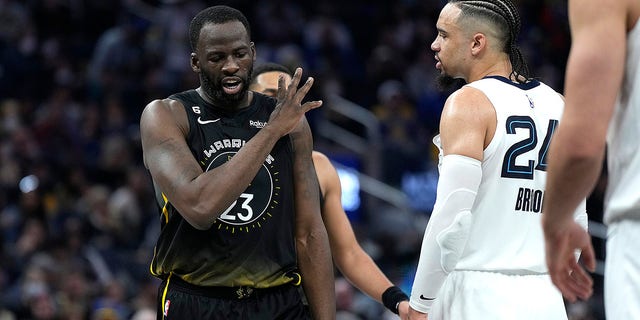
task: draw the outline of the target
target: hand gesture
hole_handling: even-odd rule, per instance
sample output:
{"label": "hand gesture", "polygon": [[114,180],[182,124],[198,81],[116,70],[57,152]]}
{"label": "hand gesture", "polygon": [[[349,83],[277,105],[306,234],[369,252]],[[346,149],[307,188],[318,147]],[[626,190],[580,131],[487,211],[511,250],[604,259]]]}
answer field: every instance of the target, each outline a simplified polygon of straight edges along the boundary
{"label": "hand gesture", "polygon": [[284,76],[279,76],[278,83],[277,104],[269,119],[268,125],[280,131],[282,136],[292,132],[307,111],[320,107],[323,101],[310,101],[303,103],[301,102],[309,91],[314,81],[312,77],[308,78],[302,87],[298,88],[302,75],[302,68],[297,68],[290,84],[285,89]]}
{"label": "hand gesture", "polygon": [[588,232],[575,222],[571,220],[562,225],[550,226],[545,228],[546,261],[552,281],[556,286],[569,301],[575,302],[578,297],[584,300],[589,298],[593,292],[593,280],[576,259],[575,252],[576,249],[581,249],[581,259],[584,264],[591,272],[595,271],[595,256],[593,247]]}

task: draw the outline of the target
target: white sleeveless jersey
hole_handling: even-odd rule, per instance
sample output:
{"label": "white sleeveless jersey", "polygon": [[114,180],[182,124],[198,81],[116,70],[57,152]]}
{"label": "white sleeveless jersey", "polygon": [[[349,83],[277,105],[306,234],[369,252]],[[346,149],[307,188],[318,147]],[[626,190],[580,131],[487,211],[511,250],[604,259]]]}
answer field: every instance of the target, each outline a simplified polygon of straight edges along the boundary
{"label": "white sleeveless jersey", "polygon": [[627,35],[627,47],[625,72],[621,89],[616,104],[614,113],[609,127],[607,139],[608,147],[608,182],[605,203],[604,221],[608,223],[627,218],[640,219],[640,102],[640,19]]}
{"label": "white sleeveless jersey", "polygon": [[[502,77],[488,77],[468,84],[468,86],[481,90],[488,98],[494,106],[497,118],[497,125],[493,139],[484,151],[482,163],[482,178],[478,193],[471,211],[473,219],[467,244],[456,267],[457,270],[471,270],[494,271],[521,274],[546,272],[544,241],[541,225],[542,204],[546,179],[547,152],[550,140],[558,124],[564,109],[564,101],[560,94],[539,81],[532,81],[526,84],[516,84]],[[579,211],[584,212],[584,202]]]}

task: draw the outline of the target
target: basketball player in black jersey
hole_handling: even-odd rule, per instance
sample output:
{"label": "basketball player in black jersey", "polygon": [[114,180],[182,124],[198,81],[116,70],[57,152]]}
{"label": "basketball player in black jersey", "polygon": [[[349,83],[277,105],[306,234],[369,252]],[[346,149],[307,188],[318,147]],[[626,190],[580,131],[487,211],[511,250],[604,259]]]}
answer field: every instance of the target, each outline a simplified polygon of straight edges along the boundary
{"label": "basketball player in black jersey", "polygon": [[[409,297],[398,287],[394,285],[359,244],[348,218],[342,207],[341,196],[342,191],[338,173],[327,156],[320,152],[314,150],[312,156],[321,191],[321,211],[323,219],[329,238],[332,256],[335,264],[347,280],[363,292],[382,304],[402,319],[408,319],[409,305]],[[255,67],[249,89],[269,96],[276,96],[279,77],[284,76],[286,84],[292,80],[291,72],[286,66],[275,63],[264,63]]]}
{"label": "basketball player in black jersey", "polygon": [[[327,236],[320,215],[319,188],[311,158],[312,140],[305,113],[322,105],[321,101],[302,102],[313,83],[311,77],[298,89],[303,72],[299,67],[288,87],[280,78],[277,99],[247,91],[257,50],[250,38],[250,26],[242,12],[226,6],[213,6],[202,11],[190,22],[191,68],[199,75],[201,87],[148,103],[140,118],[144,162],[151,174],[161,212],[159,219],[162,226],[150,268],[153,275],[163,279],[158,296],[158,319],[335,319],[334,280]],[[303,285],[310,311],[306,308],[295,286]]]}

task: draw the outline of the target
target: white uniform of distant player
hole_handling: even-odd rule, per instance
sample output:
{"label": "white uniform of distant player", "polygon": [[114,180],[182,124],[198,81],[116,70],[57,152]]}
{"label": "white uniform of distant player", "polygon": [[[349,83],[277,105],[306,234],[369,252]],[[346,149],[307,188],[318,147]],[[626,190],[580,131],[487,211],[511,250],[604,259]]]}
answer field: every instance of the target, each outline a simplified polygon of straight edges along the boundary
{"label": "white uniform of distant player", "polygon": [[[634,27],[627,35],[627,46],[625,74],[616,106],[608,131],[607,141],[608,147],[608,182],[605,203],[604,223],[608,224],[607,255],[605,265],[605,294],[607,319],[640,319],[640,254],[640,104],[640,21],[637,21]],[[615,308],[617,304],[626,308]],[[623,310],[630,313],[617,313]]]}
{"label": "white uniform of distant player", "polygon": [[[490,77],[467,84],[484,92],[494,106],[497,117],[497,126],[493,139],[484,151],[481,164],[482,178],[467,223],[456,222],[438,237],[442,252],[436,257],[421,257],[411,299],[412,303],[418,304],[430,299],[415,291],[422,286],[428,286],[434,273],[427,269],[435,267],[427,261],[439,259],[444,272],[449,273],[429,312],[429,319],[566,319],[566,313],[561,295],[550,281],[545,262],[544,240],[541,225],[541,211],[546,179],[546,152],[552,135],[563,112],[564,102],[560,94],[544,84],[534,80],[526,84],[516,84],[504,78]],[[448,240],[464,238],[468,232],[468,237],[462,253],[447,252],[446,244]],[[575,216],[586,229],[587,219],[584,203]],[[447,260],[458,255],[459,259],[446,270],[452,262]],[[440,148],[437,136],[433,141]]]}

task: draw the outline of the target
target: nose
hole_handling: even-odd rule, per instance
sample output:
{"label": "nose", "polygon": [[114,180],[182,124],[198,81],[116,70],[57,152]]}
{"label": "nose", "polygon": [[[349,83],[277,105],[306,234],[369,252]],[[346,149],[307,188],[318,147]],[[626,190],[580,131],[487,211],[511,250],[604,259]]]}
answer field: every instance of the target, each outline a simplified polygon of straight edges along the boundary
{"label": "nose", "polygon": [[437,38],[432,42],[430,47],[432,51],[437,52],[438,52],[440,47],[439,45],[438,38]]}
{"label": "nose", "polygon": [[235,74],[240,68],[236,60],[233,56],[228,56],[223,66],[222,71],[226,74]]}

